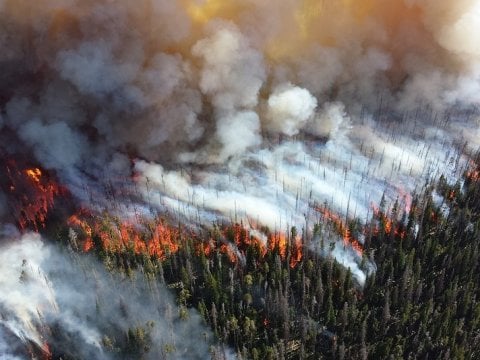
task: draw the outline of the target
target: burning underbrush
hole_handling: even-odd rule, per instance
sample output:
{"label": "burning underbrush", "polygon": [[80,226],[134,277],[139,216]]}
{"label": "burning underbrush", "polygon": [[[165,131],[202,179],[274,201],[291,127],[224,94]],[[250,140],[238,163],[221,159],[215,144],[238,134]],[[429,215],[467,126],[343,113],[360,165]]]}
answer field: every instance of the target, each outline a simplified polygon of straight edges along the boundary
{"label": "burning underbrush", "polygon": [[302,259],[303,245],[302,237],[296,233],[294,228],[289,236],[282,232],[271,233],[267,228],[259,230],[246,226],[242,223],[224,224],[217,224],[202,230],[194,230],[185,225],[173,225],[166,219],[161,217],[136,219],[136,221],[127,221],[118,219],[107,214],[95,215],[85,210],[67,218],[69,244],[77,251],[81,250],[85,252],[99,252],[113,254],[132,254],[138,256],[147,256],[155,259],[164,260],[174,255],[180,250],[193,246],[196,254],[209,258],[217,254],[222,254],[232,264],[245,264],[247,253],[254,252],[256,256],[255,261],[262,262],[268,252],[274,252],[279,255],[282,261],[287,261],[293,269]]}
{"label": "burning underbrush", "polygon": [[[12,159],[5,161],[4,167],[6,176],[2,178],[1,188],[8,197],[8,201],[11,215],[21,230],[25,231],[30,229],[38,232],[45,229],[47,221],[51,216],[56,203],[66,199],[68,192],[65,187],[59,185],[51,174],[36,166],[28,166]],[[66,206],[63,203],[61,207]]]}
{"label": "burning underbrush", "polygon": [[[77,259],[95,254],[112,274],[119,273],[123,279],[134,279],[141,272],[150,283],[146,287],[159,283],[165,285],[176,295],[179,319],[188,319],[192,307],[198,309],[203,322],[210,326],[216,339],[234,346],[237,351],[241,351],[240,335],[234,331],[237,321],[270,335],[289,321],[288,331],[281,336],[290,340],[286,346],[293,353],[298,351],[299,339],[290,337],[289,332],[298,334],[306,323],[316,329],[313,340],[330,347],[338,335],[327,329],[336,327],[333,313],[340,313],[341,299],[347,298],[350,303],[362,302],[364,285],[369,288],[377,270],[373,257],[376,248],[391,244],[409,248],[424,234],[430,234],[444,216],[428,197],[412,196],[388,206],[383,199],[378,206],[372,204],[372,216],[366,223],[336,213],[325,204],[312,206],[316,221],[312,232],[291,227],[285,231],[273,231],[252,220],[232,222],[218,221],[211,225],[178,223],[168,216],[149,213],[126,216],[83,208],[66,215],[64,204],[72,204],[72,197],[55,180],[54,175],[34,166],[24,167],[8,163],[7,171],[13,214],[22,232],[34,231],[57,237]],[[30,318],[10,317],[4,336],[17,337],[13,330],[27,323],[31,332],[21,336],[31,340],[20,341],[29,357],[56,358],[62,354],[73,333],[63,330],[73,325],[63,318],[62,305],[53,300],[56,289],[44,275],[35,273],[27,263],[18,271],[28,291],[39,291],[45,299],[37,308],[28,308]],[[150,326],[130,328],[127,338],[119,331],[94,324],[96,343],[86,346],[90,352],[103,351],[108,359],[113,351],[155,353],[145,348],[134,348],[139,344],[148,344],[157,332]],[[475,167],[465,172],[465,186],[459,189],[440,181],[437,190],[449,205],[462,204],[467,191],[476,191]],[[307,314],[285,315],[291,291],[305,294],[305,298],[312,298],[311,303],[302,303],[301,308]],[[251,337],[248,332],[241,334],[243,340],[260,346],[262,339]],[[120,297],[118,304],[119,312],[129,317],[128,307]],[[79,327],[85,339],[92,335],[89,330]],[[238,314],[248,314],[247,318],[235,319]],[[173,345],[167,343],[160,353]],[[379,269],[379,276],[383,276],[385,269]],[[17,200],[19,188],[23,195]],[[112,345],[112,339],[116,339],[118,345]],[[226,309],[224,304],[235,304]],[[119,330],[128,325],[121,323]],[[329,284],[325,290],[322,283]]]}
{"label": "burning underbrush", "polygon": [[[9,192],[9,203],[12,209],[12,215],[22,231],[32,230],[49,234],[61,233],[75,251],[108,254],[132,254],[139,257],[144,256],[163,261],[174,255],[180,250],[193,246],[196,254],[209,258],[217,254],[224,256],[230,263],[244,266],[248,255],[254,254],[256,262],[262,263],[270,252],[276,254],[292,268],[301,263],[305,252],[314,251],[325,241],[336,245],[327,250],[323,245],[320,253],[324,256],[333,256],[342,263],[342,252],[352,254],[353,258],[343,263],[348,267],[352,264],[365,262],[364,246],[366,241],[373,236],[395,236],[403,239],[406,235],[404,221],[399,219],[399,211],[395,208],[389,215],[373,205],[373,217],[370,223],[361,224],[359,220],[343,217],[333,211],[326,205],[313,207],[317,215],[313,233],[303,228],[300,234],[294,225],[285,231],[273,231],[251,219],[238,222],[219,221],[210,226],[203,224],[188,224],[176,223],[166,215],[159,215],[152,212],[142,215],[136,212],[134,216],[126,216],[85,208],[75,211],[74,200],[67,190],[55,181],[54,175],[35,166],[19,166],[16,162],[9,160],[5,165],[8,176],[3,185]],[[372,270],[359,270],[357,279],[363,284],[365,276],[362,271],[367,273]],[[403,215],[404,219],[411,205],[407,204]]]}

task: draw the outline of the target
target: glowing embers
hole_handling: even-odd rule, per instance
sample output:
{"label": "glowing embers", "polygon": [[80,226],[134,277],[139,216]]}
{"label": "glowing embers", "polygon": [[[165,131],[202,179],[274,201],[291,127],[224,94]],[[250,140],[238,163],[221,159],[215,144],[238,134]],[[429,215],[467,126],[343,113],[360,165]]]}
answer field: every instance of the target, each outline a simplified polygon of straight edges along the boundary
{"label": "glowing embers", "polygon": [[52,179],[52,177],[37,167],[27,167],[23,168],[17,165],[16,161],[8,161],[6,167],[7,179],[8,183],[6,187],[11,197],[10,204],[12,208],[12,213],[19,226],[23,230],[30,229],[38,232],[41,229],[45,228],[45,223],[49,212],[54,206],[55,198],[65,191]]}

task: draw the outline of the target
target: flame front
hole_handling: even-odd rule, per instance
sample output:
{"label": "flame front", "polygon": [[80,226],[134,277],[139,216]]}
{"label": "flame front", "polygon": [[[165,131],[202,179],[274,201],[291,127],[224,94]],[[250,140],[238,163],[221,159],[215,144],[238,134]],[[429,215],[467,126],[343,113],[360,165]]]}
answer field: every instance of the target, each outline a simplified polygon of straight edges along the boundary
{"label": "flame front", "polygon": [[54,201],[62,192],[61,187],[48,176],[42,172],[40,168],[36,167],[20,169],[14,161],[10,161],[6,167],[8,180],[9,180],[8,190],[13,199],[12,204],[14,217],[23,231],[29,228],[37,232],[41,229],[45,228],[45,224],[49,212],[54,206]]}
{"label": "flame front", "polygon": [[[403,240],[406,237],[407,233],[400,222],[396,219],[388,216],[376,206],[372,204],[374,218],[377,219],[378,223],[373,229],[373,234],[376,235],[380,234],[380,229],[382,228],[385,235],[393,234]],[[411,208],[411,204],[407,204],[406,208],[410,213]]]}
{"label": "flame front", "polygon": [[325,207],[316,207],[316,210],[323,216],[325,220],[334,224],[335,229],[342,237],[343,243],[345,247],[351,247],[357,254],[360,258],[363,254],[363,248],[359,241],[353,237],[350,230],[347,225],[345,221],[341,219],[339,215],[335,214]]}
{"label": "flame front", "polygon": [[226,225],[214,231],[207,241],[202,241],[204,237],[194,232],[189,232],[187,228],[180,229],[172,226],[165,220],[160,218],[153,220],[144,219],[137,223],[115,220],[105,215],[100,219],[86,211],[81,211],[69,218],[67,223],[78,234],[81,241],[80,248],[76,242],[76,238],[72,245],[86,252],[92,251],[96,249],[114,253],[120,253],[131,251],[136,255],[146,254],[152,257],[164,260],[175,254],[185,246],[185,239],[190,238],[194,240],[194,245],[198,251],[209,257],[218,252],[225,255],[231,263],[238,263],[240,259],[244,259],[249,248],[255,249],[259,260],[263,259],[269,252],[277,252],[283,261],[289,258],[289,264],[293,269],[303,258],[303,242],[301,236],[297,235],[293,239],[288,239],[284,232],[277,232],[269,235],[266,241],[258,236],[258,230],[247,227],[241,224]]}
{"label": "flame front", "polygon": [[77,214],[72,215],[67,222],[69,226],[79,232],[83,243],[81,247],[86,252],[94,250],[96,245],[105,251],[117,253],[125,252],[131,250],[136,254],[147,254],[163,260],[168,256],[177,253],[180,247],[180,235],[177,229],[168,225],[162,220],[151,221],[136,225],[127,221],[116,221],[107,217],[100,219],[90,214],[86,211],[82,211]]}

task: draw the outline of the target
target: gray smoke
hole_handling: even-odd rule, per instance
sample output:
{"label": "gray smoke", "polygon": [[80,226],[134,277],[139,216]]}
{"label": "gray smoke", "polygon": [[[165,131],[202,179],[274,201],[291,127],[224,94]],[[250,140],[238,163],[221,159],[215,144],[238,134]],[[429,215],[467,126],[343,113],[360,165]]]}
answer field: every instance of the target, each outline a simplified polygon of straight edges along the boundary
{"label": "gray smoke", "polygon": [[[323,2],[310,0],[207,0],[71,1],[47,0],[4,0],[0,8],[0,63],[1,147],[5,157],[30,157],[55,173],[84,206],[103,208],[110,206],[102,186],[112,181],[117,191],[115,210],[128,218],[133,203],[147,215],[162,211],[191,224],[219,219],[240,219],[263,224],[280,232],[295,224],[309,235],[318,216],[313,207],[324,203],[343,216],[366,220],[384,193],[390,202],[398,198],[408,211],[411,193],[443,173],[451,183],[458,179],[470,153],[480,145],[479,113],[480,54],[476,38],[480,22],[478,1],[385,0]],[[360,283],[365,277],[366,269],[359,269],[361,258],[331,234],[323,235],[338,244],[331,255],[354,269]],[[117,180],[127,190],[119,190]]]}
{"label": "gray smoke", "polygon": [[39,349],[45,349],[46,344],[56,351],[55,355],[87,359],[110,359],[123,358],[144,352],[131,352],[124,344],[135,345],[127,334],[138,329],[145,332],[138,339],[146,341],[138,343],[148,347],[144,359],[156,359],[167,356],[173,359],[204,359],[210,357],[210,347],[214,346],[213,335],[202,323],[200,316],[193,310],[186,310],[181,318],[179,309],[165,287],[157,280],[147,280],[141,273],[134,273],[129,276],[117,272],[109,273],[92,258],[69,254],[45,243],[38,234],[27,234],[20,237],[11,234],[8,239],[2,238],[3,243],[0,254],[0,357],[8,359],[23,358],[27,356],[26,349],[34,345]]}

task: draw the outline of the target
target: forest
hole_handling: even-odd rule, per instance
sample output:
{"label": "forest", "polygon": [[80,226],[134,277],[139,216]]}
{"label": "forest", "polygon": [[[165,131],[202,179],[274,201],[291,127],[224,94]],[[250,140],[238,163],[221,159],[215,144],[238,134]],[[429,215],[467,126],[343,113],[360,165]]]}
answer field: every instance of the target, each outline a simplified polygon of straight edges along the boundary
{"label": "forest", "polygon": [[[94,253],[111,273],[119,273],[133,283],[139,275],[151,284],[162,284],[175,294],[179,319],[187,321],[192,308],[198,311],[205,325],[211,328],[218,346],[210,348],[212,360],[226,357],[222,347],[228,347],[241,359],[471,359],[480,357],[480,285],[479,250],[480,224],[480,163],[478,155],[476,161],[457,184],[449,184],[443,176],[435,183],[427,184],[421,193],[414,194],[410,209],[402,209],[399,201],[388,205],[384,199],[365,225],[354,219],[342,224],[324,216],[315,226],[314,234],[308,237],[300,230],[292,226],[284,237],[261,228],[268,235],[266,245],[249,234],[242,223],[214,224],[196,235],[181,225],[169,224],[166,218],[156,221],[157,225],[145,224],[143,235],[126,227],[114,218],[104,214],[99,218],[89,215],[82,220],[70,220],[70,227],[58,226],[55,237],[67,248]],[[343,235],[364,239],[362,268],[369,261],[376,263],[376,270],[368,271],[364,286],[352,276],[351,271],[314,246],[329,247],[331,239]],[[149,328],[154,325],[148,323],[121,333],[106,328],[103,341],[104,350],[119,358],[140,359],[148,356],[152,340],[149,336]],[[162,354],[165,359],[176,358],[177,344],[164,344]],[[73,354],[60,353],[55,356],[63,359],[76,358]]]}
{"label": "forest", "polygon": [[480,286],[479,269],[480,211],[480,57],[480,0],[363,0],[136,0],[0,0],[0,223],[0,359],[9,360],[306,359],[480,359]]}

